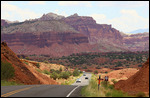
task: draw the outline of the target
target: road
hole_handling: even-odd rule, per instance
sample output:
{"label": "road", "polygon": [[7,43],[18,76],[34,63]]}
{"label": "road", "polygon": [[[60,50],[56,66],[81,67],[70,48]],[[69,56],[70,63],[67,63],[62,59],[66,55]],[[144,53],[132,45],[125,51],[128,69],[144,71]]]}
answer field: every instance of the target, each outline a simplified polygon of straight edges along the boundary
{"label": "road", "polygon": [[80,79],[81,79],[81,83],[74,83],[71,85],[28,85],[12,86],[1,86],[1,97],[76,97],[80,96],[79,93],[82,87],[86,85],[88,85],[89,81],[91,77],[91,74],[90,73],[86,73],[86,77],[87,76],[90,78],[86,80],[85,81],[85,76],[81,76]]}

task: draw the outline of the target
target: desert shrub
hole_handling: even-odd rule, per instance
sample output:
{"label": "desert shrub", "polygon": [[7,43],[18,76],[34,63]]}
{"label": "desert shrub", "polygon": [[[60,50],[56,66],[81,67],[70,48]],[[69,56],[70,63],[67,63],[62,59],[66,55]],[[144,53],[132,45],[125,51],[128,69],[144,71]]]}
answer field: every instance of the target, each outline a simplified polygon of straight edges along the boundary
{"label": "desert shrub", "polygon": [[109,90],[110,89],[114,89],[114,85],[108,85]]}
{"label": "desert shrub", "polygon": [[25,59],[30,60],[29,57],[25,57]]}
{"label": "desert shrub", "polygon": [[79,69],[75,69],[73,72],[73,76],[79,76],[80,74],[81,73],[77,70]]}
{"label": "desert shrub", "polygon": [[111,80],[114,84],[118,82],[114,79]]}
{"label": "desert shrub", "polygon": [[59,78],[59,77],[58,73],[54,72],[49,76],[55,80],[58,78]]}
{"label": "desert shrub", "polygon": [[48,64],[49,62],[48,61],[44,61],[44,63]]}
{"label": "desert shrub", "polygon": [[51,73],[46,70],[44,70],[43,73],[46,74],[51,75],[49,74]]}
{"label": "desert shrub", "polygon": [[34,64],[37,65],[35,66],[39,68],[40,66],[40,64],[39,63]]}
{"label": "desert shrub", "polygon": [[62,67],[61,68],[60,66],[59,71],[62,72]]}
{"label": "desert shrub", "polygon": [[136,94],[136,97],[145,97],[145,93],[141,92],[140,92]]}
{"label": "desert shrub", "polygon": [[141,63],[139,66],[138,64],[138,67],[142,67]]}
{"label": "desert shrub", "polygon": [[100,66],[98,66],[94,68],[99,69],[100,69]]}
{"label": "desert shrub", "polygon": [[70,76],[69,72],[62,72],[61,74],[61,78],[68,79]]}
{"label": "desert shrub", "polygon": [[15,75],[15,71],[11,64],[10,63],[6,61],[7,62],[2,62],[1,60],[1,80],[6,80],[14,77]]}
{"label": "desert shrub", "polygon": [[28,64],[29,63],[24,61],[24,62],[27,66]]}
{"label": "desert shrub", "polygon": [[57,70],[54,71],[59,74],[61,73],[61,71]]}
{"label": "desert shrub", "polygon": [[95,69],[94,74],[98,74],[98,71],[96,70]]}
{"label": "desert shrub", "polygon": [[54,69],[50,69],[50,71],[52,74],[55,70]]}
{"label": "desert shrub", "polygon": [[87,66],[85,66],[81,68],[86,69],[87,69]]}

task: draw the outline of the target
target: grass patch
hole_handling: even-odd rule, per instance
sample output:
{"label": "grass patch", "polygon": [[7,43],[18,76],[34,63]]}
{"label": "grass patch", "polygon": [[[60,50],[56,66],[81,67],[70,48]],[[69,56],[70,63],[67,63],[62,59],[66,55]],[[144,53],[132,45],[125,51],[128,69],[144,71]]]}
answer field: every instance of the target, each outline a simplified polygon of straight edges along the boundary
{"label": "grass patch", "polygon": [[136,94],[136,97],[146,97],[145,93],[144,92],[140,92]]}
{"label": "grass patch", "polygon": [[18,85],[23,85],[25,84],[17,83],[15,81],[11,81],[1,80],[1,86],[5,86]]}
{"label": "grass patch", "polygon": [[41,74],[42,72],[42,70],[41,70],[37,68],[36,67],[36,71],[40,72]]}
{"label": "grass patch", "polygon": [[114,89],[114,85],[110,85],[108,81],[107,83],[104,81],[102,81],[100,87],[98,91],[98,82],[97,77],[99,77],[93,74],[92,75],[89,85],[82,88],[81,91],[81,95],[84,97],[132,97],[128,95],[128,94],[121,91],[116,90]]}
{"label": "grass patch", "polygon": [[78,75],[80,76],[74,76],[76,77],[73,76],[69,78],[66,80],[62,81],[61,85],[69,85],[73,84],[76,80],[78,78],[82,76],[83,74]]}

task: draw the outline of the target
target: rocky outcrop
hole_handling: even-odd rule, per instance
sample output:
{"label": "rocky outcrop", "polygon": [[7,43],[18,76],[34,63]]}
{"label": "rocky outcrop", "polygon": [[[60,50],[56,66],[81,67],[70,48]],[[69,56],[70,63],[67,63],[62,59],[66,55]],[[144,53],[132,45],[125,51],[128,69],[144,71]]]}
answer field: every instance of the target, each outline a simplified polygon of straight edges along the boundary
{"label": "rocky outcrop", "polygon": [[121,80],[115,84],[115,88],[118,89],[122,90],[123,91],[127,92],[132,95],[134,95],[140,92],[150,93],[149,92],[149,57],[147,61],[148,62],[145,62],[140,70],[132,76],[130,77],[126,80]]}
{"label": "rocky outcrop", "polygon": [[123,37],[123,40],[124,46],[128,47],[130,51],[148,51],[149,49],[149,33],[145,33],[147,32],[143,33],[134,34]]}
{"label": "rocky outcrop", "polygon": [[[6,27],[1,28],[1,33],[2,31],[1,37],[1,41],[6,41],[10,47],[14,52],[18,54],[22,53],[29,54],[33,54],[31,53],[37,54],[41,53],[42,54],[50,54],[54,56],[58,56],[69,55],[73,53],[86,52],[111,52],[124,51],[128,51],[128,50],[127,46],[123,46],[123,37],[121,36],[119,31],[114,28],[111,27],[111,25],[103,24],[97,24],[95,20],[91,17],[83,16],[78,16],[78,14],[75,14],[65,18],[65,17],[51,13],[49,13],[44,15],[40,18],[26,21],[17,23],[10,24]],[[60,49],[57,48],[59,47]]]}
{"label": "rocky outcrop", "polygon": [[1,27],[6,26],[9,24],[3,19],[1,19]]}
{"label": "rocky outcrop", "polygon": [[52,13],[47,13],[49,14],[42,14],[44,15],[37,20],[60,20],[66,18],[63,16]]}
{"label": "rocky outcrop", "polygon": [[14,81],[28,85],[31,84],[57,84],[57,82],[49,77],[46,76],[41,73],[40,73],[35,70],[34,70],[27,65],[22,62],[16,55],[7,45],[5,42],[2,42],[1,45],[1,61],[6,62],[6,61],[10,63],[14,67],[15,71],[15,76],[11,79],[10,80],[10,81]]}
{"label": "rocky outcrop", "polygon": [[122,39],[123,37],[121,36],[119,31],[111,27],[111,25],[103,24],[97,24],[95,20],[91,17],[83,16],[79,16],[76,14],[65,18],[64,21],[68,24],[75,28],[75,29],[83,34],[85,34],[88,38],[90,43],[98,43],[105,42],[106,44],[110,42],[113,42],[113,44],[118,45],[116,44],[122,45]]}

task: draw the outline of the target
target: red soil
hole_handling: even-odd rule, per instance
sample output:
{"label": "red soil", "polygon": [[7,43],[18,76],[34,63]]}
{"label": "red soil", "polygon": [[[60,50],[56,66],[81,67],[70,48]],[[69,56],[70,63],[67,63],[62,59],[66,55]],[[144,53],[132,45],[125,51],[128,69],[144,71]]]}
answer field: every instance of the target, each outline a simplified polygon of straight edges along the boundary
{"label": "red soil", "polygon": [[11,81],[15,81],[21,83],[26,84],[30,85],[28,84],[56,84],[58,83],[49,77],[38,72],[29,66],[23,63],[16,55],[7,45],[6,43],[2,42],[1,45],[1,61],[5,62],[6,61],[10,63],[11,63],[15,70],[15,77],[9,80]]}
{"label": "red soil", "polygon": [[121,80],[115,84],[115,88],[118,89],[122,90],[123,91],[127,92],[132,95],[134,95],[138,93],[139,92],[149,93],[149,57],[147,61],[148,62],[145,62],[140,70],[132,76],[126,80]]}

